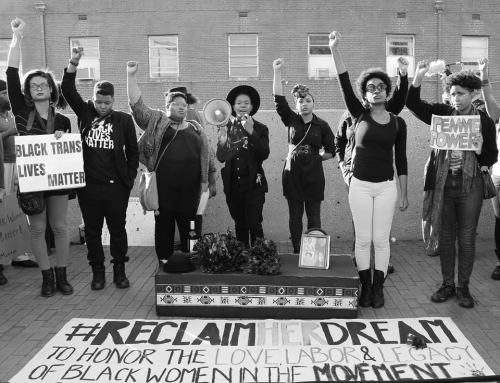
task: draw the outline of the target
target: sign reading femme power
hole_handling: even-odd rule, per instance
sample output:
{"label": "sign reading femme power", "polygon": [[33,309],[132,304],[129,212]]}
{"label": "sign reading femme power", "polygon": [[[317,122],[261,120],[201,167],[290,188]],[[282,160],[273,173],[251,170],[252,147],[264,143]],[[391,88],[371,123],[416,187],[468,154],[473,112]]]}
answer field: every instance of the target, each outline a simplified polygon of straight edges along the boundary
{"label": "sign reading femme power", "polygon": [[20,191],[25,192],[51,190],[77,188],[85,186],[85,177],[83,167],[82,145],[80,135],[67,133],[57,140],[52,134],[42,135],[20,136],[15,136],[15,147],[17,174],[18,175]]}
{"label": "sign reading femme power", "polygon": [[481,139],[481,124],[479,115],[469,115],[441,116],[433,115],[431,122],[431,131],[430,144],[431,148],[448,150],[474,151],[481,148],[480,137]]}
{"label": "sign reading femme power", "polygon": [[[380,381],[440,379],[494,374],[450,318],[426,318],[304,321],[300,320],[241,320],[237,321],[211,320],[134,320],[71,319],[10,382],[14,383],[39,382],[138,382],[145,383],[172,382],[176,383],[209,382],[226,383],[336,381],[372,380]],[[407,338],[417,337],[425,347],[421,348],[407,344]]]}

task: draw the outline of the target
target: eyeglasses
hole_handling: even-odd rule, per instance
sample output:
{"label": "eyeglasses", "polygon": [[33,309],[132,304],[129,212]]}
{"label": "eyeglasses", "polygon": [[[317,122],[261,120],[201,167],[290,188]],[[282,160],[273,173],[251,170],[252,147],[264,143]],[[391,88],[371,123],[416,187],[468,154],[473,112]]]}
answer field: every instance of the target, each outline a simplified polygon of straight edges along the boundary
{"label": "eyeglasses", "polygon": [[379,92],[386,91],[387,87],[388,86],[384,83],[379,83],[378,85],[370,84],[366,86],[366,91],[373,93],[374,93],[377,89]]}
{"label": "eyeglasses", "polygon": [[49,85],[46,83],[39,84],[33,83],[31,84],[30,85],[30,89],[35,91],[39,89],[43,91],[49,89]]}

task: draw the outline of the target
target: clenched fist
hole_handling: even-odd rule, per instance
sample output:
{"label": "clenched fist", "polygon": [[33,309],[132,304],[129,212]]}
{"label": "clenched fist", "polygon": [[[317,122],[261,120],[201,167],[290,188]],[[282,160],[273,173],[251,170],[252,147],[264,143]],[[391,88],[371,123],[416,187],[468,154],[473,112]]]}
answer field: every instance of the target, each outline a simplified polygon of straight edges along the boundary
{"label": "clenched fist", "polygon": [[284,59],[282,58],[278,58],[273,61],[273,68],[276,70],[280,70],[284,64]]}
{"label": "clenched fist", "polygon": [[138,62],[134,61],[128,61],[127,63],[127,67],[126,69],[128,74],[134,74],[137,72],[138,68]]}

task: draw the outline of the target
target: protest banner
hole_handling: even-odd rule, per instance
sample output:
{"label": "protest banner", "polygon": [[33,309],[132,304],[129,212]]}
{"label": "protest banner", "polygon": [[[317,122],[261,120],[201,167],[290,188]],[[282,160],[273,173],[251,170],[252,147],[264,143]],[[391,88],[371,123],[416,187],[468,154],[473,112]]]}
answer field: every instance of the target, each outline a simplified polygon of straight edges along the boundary
{"label": "protest banner", "polygon": [[57,140],[52,134],[42,135],[16,136],[15,141],[16,165],[20,191],[25,192],[78,188],[85,186],[85,177],[83,167],[82,145],[80,135],[67,133]]}
{"label": "protest banner", "polygon": [[[436,379],[494,374],[450,318],[430,317],[425,318],[305,321],[251,320],[228,321],[218,320],[153,320],[72,319],[49,342],[10,382],[15,383],[40,382],[134,382],[149,383],[168,382],[173,383],[212,382],[223,383],[337,381],[370,380],[380,381]],[[406,343],[410,334],[425,340],[426,347],[418,349]]]}
{"label": "protest banner", "polygon": [[10,264],[12,258],[31,250],[30,245],[30,239],[29,230],[25,214],[21,210],[18,204],[17,197],[14,193],[9,195],[5,196],[2,202],[0,202],[0,264]]}
{"label": "protest banner", "polygon": [[450,150],[473,151],[477,150],[481,148],[479,141],[481,134],[481,123],[479,115],[466,115],[442,116],[432,115],[431,127],[430,147],[435,149]]}

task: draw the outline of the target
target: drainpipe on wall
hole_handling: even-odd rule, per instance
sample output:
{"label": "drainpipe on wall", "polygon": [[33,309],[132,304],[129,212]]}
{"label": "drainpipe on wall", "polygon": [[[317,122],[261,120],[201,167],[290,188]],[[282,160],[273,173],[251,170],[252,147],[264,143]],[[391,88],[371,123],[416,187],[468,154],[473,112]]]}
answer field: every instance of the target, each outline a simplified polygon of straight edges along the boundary
{"label": "drainpipe on wall", "polygon": [[[442,17],[444,9],[444,0],[434,0],[434,6],[436,11],[437,17],[437,44],[436,59],[441,59],[441,50],[442,28]],[[438,76],[438,80],[436,89],[436,93],[437,101],[441,103],[441,95],[442,91],[441,84]]]}
{"label": "drainpipe on wall", "polygon": [[42,64],[43,64],[42,68],[46,68],[47,66],[46,40],[45,31],[45,14],[47,9],[47,5],[42,2],[38,2],[40,3],[35,3],[34,8],[38,11],[40,15],[41,37],[42,59]]}

